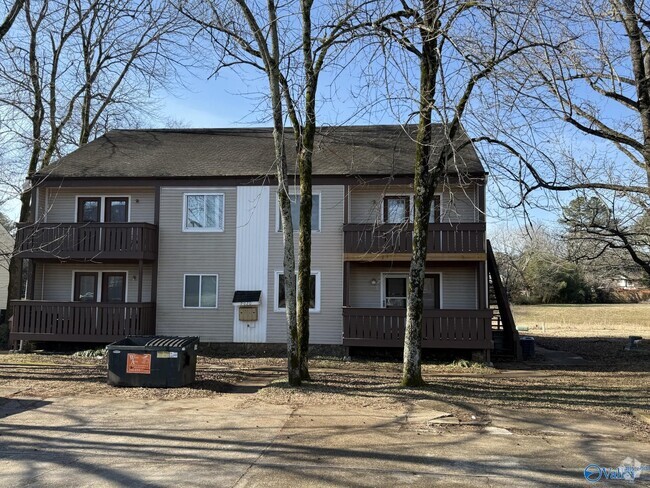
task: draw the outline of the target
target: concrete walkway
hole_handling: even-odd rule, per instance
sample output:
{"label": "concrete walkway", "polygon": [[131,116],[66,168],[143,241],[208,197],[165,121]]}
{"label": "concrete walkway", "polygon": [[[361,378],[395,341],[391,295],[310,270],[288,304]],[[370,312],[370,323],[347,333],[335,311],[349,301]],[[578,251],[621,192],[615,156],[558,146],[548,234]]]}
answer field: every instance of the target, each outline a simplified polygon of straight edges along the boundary
{"label": "concrete walkway", "polygon": [[650,465],[650,445],[634,440],[629,429],[600,416],[543,411],[529,412],[514,408],[491,409],[488,423],[475,425],[437,424],[429,421],[446,414],[444,403],[423,401],[399,411],[320,405],[293,407],[263,403],[250,393],[232,393],[208,400],[151,401],[88,397],[45,399],[21,398],[19,392],[0,390],[0,486],[129,486],[291,487],[296,486],[421,486],[470,487],[585,486],[583,471],[587,465],[617,466],[628,457]]}

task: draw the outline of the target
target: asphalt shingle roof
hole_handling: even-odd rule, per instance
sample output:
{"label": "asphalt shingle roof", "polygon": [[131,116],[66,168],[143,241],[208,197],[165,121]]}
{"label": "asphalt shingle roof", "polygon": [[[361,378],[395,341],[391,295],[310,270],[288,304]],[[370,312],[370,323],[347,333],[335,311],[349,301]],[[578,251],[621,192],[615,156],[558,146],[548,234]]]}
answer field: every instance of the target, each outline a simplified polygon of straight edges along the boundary
{"label": "asphalt shingle roof", "polygon": [[[113,130],[71,153],[41,172],[42,176],[99,178],[122,177],[155,177],[166,178],[252,176],[274,175],[273,161],[274,157],[272,130],[268,128],[238,128],[234,129],[165,129]],[[324,127],[318,130],[313,161],[313,173],[317,176],[380,175],[413,175],[415,144],[413,137],[415,126],[388,126],[358,126]],[[463,133],[455,146],[463,145],[447,172],[484,173],[484,169],[473,147],[469,144],[462,144],[468,140]],[[286,145],[290,173],[294,173],[293,139],[288,130]],[[443,147],[441,126],[435,126],[433,140]]]}

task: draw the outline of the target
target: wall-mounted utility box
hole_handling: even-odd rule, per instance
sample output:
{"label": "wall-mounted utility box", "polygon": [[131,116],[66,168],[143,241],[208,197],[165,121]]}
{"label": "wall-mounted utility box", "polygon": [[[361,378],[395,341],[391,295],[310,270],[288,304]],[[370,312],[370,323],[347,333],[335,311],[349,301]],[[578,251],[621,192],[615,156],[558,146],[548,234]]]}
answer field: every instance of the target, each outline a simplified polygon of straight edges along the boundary
{"label": "wall-mounted utility box", "polygon": [[239,320],[243,322],[252,322],[258,320],[258,306],[239,306]]}

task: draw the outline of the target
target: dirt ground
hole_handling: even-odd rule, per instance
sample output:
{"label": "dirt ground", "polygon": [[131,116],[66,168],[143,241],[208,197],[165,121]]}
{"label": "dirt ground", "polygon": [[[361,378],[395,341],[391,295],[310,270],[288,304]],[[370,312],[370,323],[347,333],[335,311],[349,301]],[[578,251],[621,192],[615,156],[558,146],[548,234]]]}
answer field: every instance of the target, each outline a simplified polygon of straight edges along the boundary
{"label": "dirt ground", "polygon": [[[538,347],[574,353],[587,359],[582,365],[569,367],[552,364],[539,353],[533,361],[515,364],[497,364],[493,367],[467,362],[423,364],[423,373],[428,386],[416,389],[399,388],[400,361],[372,360],[343,361],[332,358],[316,358],[311,361],[312,380],[298,390],[289,388],[284,381],[285,358],[223,358],[199,356],[196,382],[189,387],[175,389],[115,388],[106,384],[106,358],[79,357],[68,354],[0,354],[0,386],[17,391],[22,395],[41,399],[82,395],[140,399],[156,399],[169,400],[216,397],[232,392],[237,386],[263,376],[259,389],[247,401],[289,406],[320,405],[349,405],[387,410],[406,407],[421,401],[440,401],[449,404],[461,419],[480,419],[490,407],[507,406],[525,409],[549,409],[565,411],[597,412],[629,425],[642,439],[650,440],[650,426],[633,415],[633,411],[650,410],[650,305],[623,305],[591,306],[538,306],[516,307],[514,311],[518,325],[526,325],[530,328],[520,335],[534,335]],[[631,332],[647,337],[636,351],[624,350]],[[550,323],[549,316],[562,320]]]}
{"label": "dirt ground", "polygon": [[[14,389],[19,395],[44,399],[84,395],[153,400],[169,400],[216,397],[235,391],[237,387],[263,375],[263,382],[254,394],[247,397],[248,403],[282,405],[293,407],[321,405],[369,408],[381,410],[400,410],[427,401],[442,402],[462,421],[481,421],[493,407],[511,407],[525,409],[573,412],[592,412],[607,416],[630,427],[639,439],[650,440],[650,425],[633,415],[634,411],[647,409],[650,396],[650,350],[645,350],[633,361],[614,346],[599,349],[604,355],[578,368],[560,367],[545,363],[542,355],[532,362],[521,364],[497,364],[497,368],[474,364],[424,364],[423,371],[427,387],[408,390],[399,386],[400,362],[317,359],[311,360],[312,380],[298,390],[287,387],[283,372],[285,360],[281,358],[220,358],[200,357],[197,367],[197,381],[189,387],[174,389],[116,388],[106,385],[106,363],[104,358],[79,358],[68,355],[0,354],[0,388]],[[542,341],[548,348],[557,345],[545,337]]]}
{"label": "dirt ground", "polygon": [[[310,360],[312,379],[299,389],[289,388],[284,378],[285,358],[199,357],[196,382],[186,389],[113,388],[106,384],[106,359],[42,353],[0,355],[0,472],[9,486],[173,486],[185,475],[198,486],[472,486],[582,486],[586,482],[582,471],[591,463],[609,466],[639,462],[650,466],[650,341],[643,341],[636,351],[625,351],[627,327],[608,325],[607,334],[598,335],[585,321],[564,327],[530,328],[540,351],[533,360],[521,363],[497,363],[493,366],[464,362],[423,364],[426,387],[411,389],[399,388],[400,361],[320,358]],[[565,366],[540,347],[581,355],[585,359]],[[650,337],[648,330],[641,326],[639,335]]]}

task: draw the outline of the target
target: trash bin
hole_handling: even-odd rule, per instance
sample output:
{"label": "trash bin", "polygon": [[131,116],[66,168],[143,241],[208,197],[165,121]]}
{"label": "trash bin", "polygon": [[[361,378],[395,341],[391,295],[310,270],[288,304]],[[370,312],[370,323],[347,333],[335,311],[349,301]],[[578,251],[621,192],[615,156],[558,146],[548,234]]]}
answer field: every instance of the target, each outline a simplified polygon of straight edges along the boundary
{"label": "trash bin", "polygon": [[199,337],[135,336],[131,336],[108,345],[108,383],[113,386],[154,387],[181,387],[192,383],[195,379],[196,363]]}
{"label": "trash bin", "polygon": [[525,336],[520,338],[520,342],[522,354],[522,360],[528,360],[533,358],[535,354],[535,341],[534,337]]}

